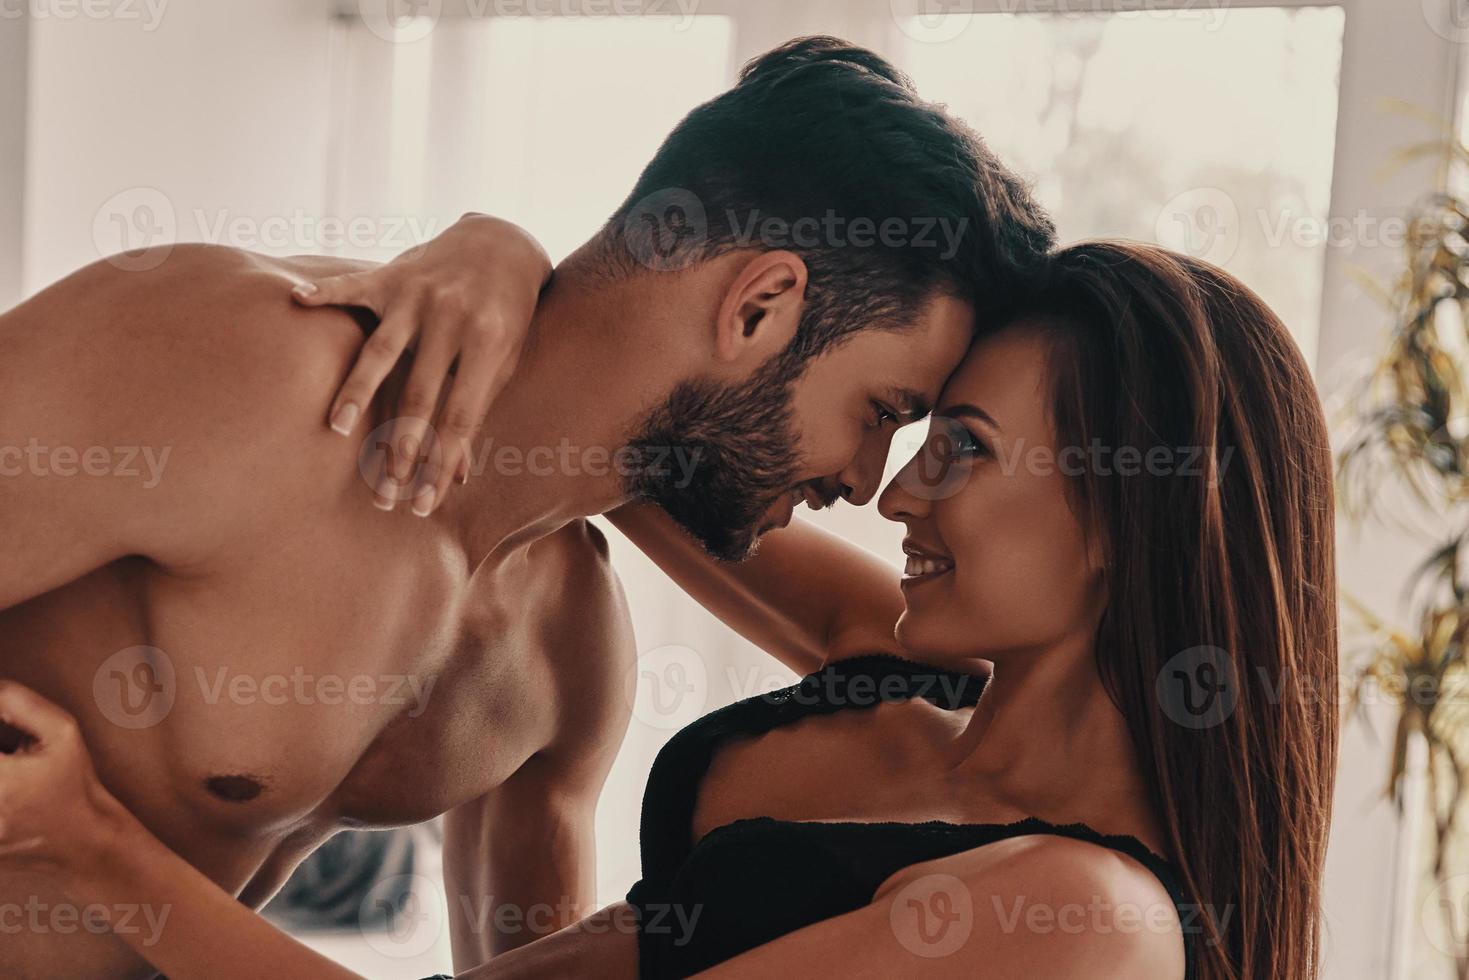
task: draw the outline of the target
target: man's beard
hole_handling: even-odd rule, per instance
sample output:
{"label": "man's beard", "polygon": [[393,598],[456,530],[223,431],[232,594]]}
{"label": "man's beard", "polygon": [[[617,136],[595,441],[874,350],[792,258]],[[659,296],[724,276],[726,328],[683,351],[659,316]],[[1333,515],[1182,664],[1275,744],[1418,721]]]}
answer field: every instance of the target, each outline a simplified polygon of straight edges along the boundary
{"label": "man's beard", "polygon": [[[656,503],[718,560],[737,561],[749,557],[760,535],[759,521],[769,506],[795,486],[799,463],[791,407],[794,381],[801,374],[805,364],[783,356],[775,357],[746,382],[730,388],[705,381],[682,381],[663,404],[650,413],[628,447],[636,461],[665,460],[662,466],[638,465],[624,480],[628,495]],[[667,461],[681,459],[683,468]]]}

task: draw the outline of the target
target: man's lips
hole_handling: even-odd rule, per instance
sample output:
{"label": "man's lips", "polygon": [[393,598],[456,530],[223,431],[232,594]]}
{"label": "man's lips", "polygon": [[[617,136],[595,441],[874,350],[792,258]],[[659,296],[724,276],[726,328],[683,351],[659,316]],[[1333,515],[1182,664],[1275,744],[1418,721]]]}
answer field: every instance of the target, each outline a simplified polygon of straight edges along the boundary
{"label": "man's lips", "polygon": [[937,577],[947,573],[953,569],[954,563],[948,556],[905,539],[903,549],[907,559],[904,571],[904,583],[923,581]]}
{"label": "man's lips", "polygon": [[[810,483],[803,483],[795,486],[775,500],[767,511],[767,519],[761,532],[787,527],[793,519],[795,507],[800,503],[805,502],[810,510],[816,511],[831,506],[840,495],[827,495],[822,490]],[[770,514],[771,510],[775,511],[774,516]]]}
{"label": "man's lips", "polygon": [[793,496],[797,501],[804,500],[810,510],[817,511],[832,506],[841,495],[837,493],[831,493],[811,483],[803,483],[794,488]]}

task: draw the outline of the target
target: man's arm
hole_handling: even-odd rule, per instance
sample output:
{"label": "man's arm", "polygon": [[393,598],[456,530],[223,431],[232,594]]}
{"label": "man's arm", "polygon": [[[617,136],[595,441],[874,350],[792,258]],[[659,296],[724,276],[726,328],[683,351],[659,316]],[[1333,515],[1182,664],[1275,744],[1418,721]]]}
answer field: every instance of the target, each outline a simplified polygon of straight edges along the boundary
{"label": "man's arm", "polygon": [[444,869],[455,969],[467,970],[566,927],[595,908],[595,863],[594,816],[601,780],[569,781],[551,760],[533,759],[500,787],[473,802],[452,810],[445,818]]}
{"label": "man's arm", "polygon": [[551,652],[546,699],[552,710],[546,742],[506,782],[480,798],[450,812],[445,819],[444,870],[456,970],[467,970],[505,952],[549,936],[592,912],[596,907],[595,814],[598,799],[626,732],[632,709],[622,686],[628,669],[635,661],[636,647],[622,589],[611,567],[604,535],[588,522],[577,522],[557,534],[558,560],[564,564],[566,611],[549,616],[543,641]]}
{"label": "man's arm", "polygon": [[693,598],[750,641],[802,676],[820,669],[826,662],[859,654],[903,652],[894,637],[894,628],[904,608],[899,571],[868,551],[799,517],[786,528],[765,533],[756,554],[742,562],[715,561],[663,511],[649,503],[632,503],[605,515],[613,524]]}

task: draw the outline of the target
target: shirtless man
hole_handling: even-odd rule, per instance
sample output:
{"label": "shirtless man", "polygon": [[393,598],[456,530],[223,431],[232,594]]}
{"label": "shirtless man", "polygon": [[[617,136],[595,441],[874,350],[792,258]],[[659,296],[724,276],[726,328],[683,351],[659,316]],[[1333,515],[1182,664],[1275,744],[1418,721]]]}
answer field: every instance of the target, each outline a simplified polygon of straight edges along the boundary
{"label": "shirtless man", "polygon": [[[456,963],[461,969],[538,935],[495,932],[462,913],[491,907],[547,905],[561,913],[541,933],[580,916],[593,901],[592,823],[595,801],[629,720],[622,680],[636,655],[626,609],[601,535],[583,519],[637,497],[655,500],[710,549],[732,559],[748,553],[762,530],[787,523],[797,500],[866,502],[876,490],[895,425],[922,414],[964,352],[983,290],[1003,291],[1050,242],[1050,225],[1016,180],[958,125],[924,104],[872,54],[818,38],[777,49],[748,68],[739,85],[681,122],[608,226],[557,270],[536,311],[523,355],[487,423],[496,445],[520,451],[521,466],[497,465],[449,496],[431,449],[407,453],[430,461],[369,492],[380,434],[414,372],[400,364],[342,438],[321,424],[363,343],[360,324],[346,313],[293,306],[291,286],[363,266],[324,258],[277,260],[215,247],[177,247],[160,263],[97,263],[0,316],[0,447],[29,447],[28,461],[0,477],[0,676],[31,687],[75,715],[106,787],[171,848],[252,907],[263,904],[302,858],[340,828],[404,825],[447,813],[445,863]],[[24,927],[0,929],[0,964],[6,977],[128,978],[152,973],[111,935]],[[854,242],[856,235],[796,239],[791,220],[833,218],[960,227],[958,240]],[[145,447],[163,464],[157,483],[78,465],[92,447]],[[0,872],[0,908],[65,905],[64,893],[41,875]],[[785,221],[789,244],[739,236],[770,217]],[[460,439],[478,420],[451,417],[439,433]],[[406,505],[383,515],[372,503],[423,502],[424,519]],[[672,187],[681,219],[661,219]]]}

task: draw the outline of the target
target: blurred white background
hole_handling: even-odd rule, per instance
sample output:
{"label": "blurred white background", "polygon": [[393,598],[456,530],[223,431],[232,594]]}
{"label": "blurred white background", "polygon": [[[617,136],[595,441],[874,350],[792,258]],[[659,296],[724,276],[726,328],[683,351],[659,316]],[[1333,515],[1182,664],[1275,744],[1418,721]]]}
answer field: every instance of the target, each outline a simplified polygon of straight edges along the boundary
{"label": "blurred white background", "polygon": [[[1329,399],[1385,336],[1390,319],[1358,285],[1358,275],[1388,280],[1400,255],[1393,223],[1439,179],[1428,163],[1382,171],[1394,149],[1437,135],[1420,119],[1386,108],[1392,99],[1448,121],[1459,104],[1458,65],[1469,27],[1457,0],[1344,0],[1334,3],[1198,0],[963,0],[926,8],[916,0],[683,0],[679,3],[587,0],[361,0],[0,0],[0,308],[106,253],[161,241],[212,241],[274,254],[325,253],[384,259],[425,240],[471,208],[507,216],[534,231],[557,259],[585,240],[620,201],[664,135],[689,108],[729,86],[741,62],[796,34],[831,33],[880,49],[913,76],[923,94],[963,115],[1006,161],[1032,179],[1067,240],[1104,234],[1154,240],[1225,265],[1259,290],[1292,327]],[[644,655],[636,715],[599,810],[599,893],[612,902],[637,878],[637,812],[650,759],[674,729],[719,704],[788,682],[789,676],[684,597],[621,539],[613,542]],[[1422,913],[1405,871],[1411,838],[1382,794],[1388,748],[1356,724],[1346,732],[1327,887],[1330,978],[1429,977],[1437,956],[1416,924]],[[1342,535],[1342,585],[1391,614],[1416,546],[1381,532]],[[312,940],[358,969],[380,977],[414,977],[449,968],[447,934],[419,935],[400,948],[354,934]],[[870,508],[821,514],[820,520],[892,560],[901,535]],[[695,667],[690,686],[660,691],[673,664]],[[893,463],[912,452],[911,434],[896,440]]]}

